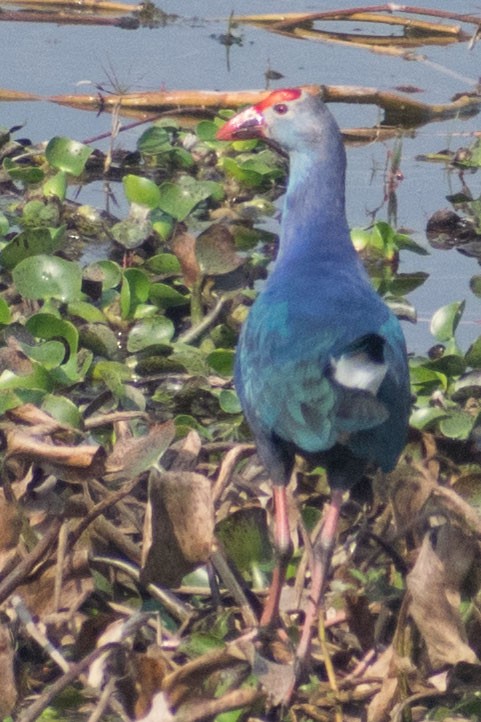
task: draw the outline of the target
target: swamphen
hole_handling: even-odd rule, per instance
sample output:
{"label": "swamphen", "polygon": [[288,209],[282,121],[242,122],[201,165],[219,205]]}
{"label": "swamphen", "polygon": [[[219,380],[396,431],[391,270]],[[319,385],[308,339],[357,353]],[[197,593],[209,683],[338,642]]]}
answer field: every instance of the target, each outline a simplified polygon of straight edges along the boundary
{"label": "swamphen", "polygon": [[286,489],[297,453],[325,467],[331,489],[331,502],[324,514],[323,526],[313,546],[312,579],[303,632],[296,656],[301,663],[308,652],[312,626],[328,572],[344,492],[360,481],[367,467],[378,467],[387,472],[393,468],[405,444],[410,402],[410,392],[405,343],[399,322],[374,290],[352,244],[345,214],[345,154],[339,127],[318,94],[307,89],[295,88],[273,91],[265,100],[235,115],[217,133],[218,140],[268,138],[289,153],[290,173],[282,217],[278,256],[271,274],[252,308],[240,336],[236,357],[235,384],[245,415],[255,438],[258,453],[272,480],[275,515],[275,544],[279,558],[260,625],[269,625],[276,619],[280,594],[291,549],[286,500]]}

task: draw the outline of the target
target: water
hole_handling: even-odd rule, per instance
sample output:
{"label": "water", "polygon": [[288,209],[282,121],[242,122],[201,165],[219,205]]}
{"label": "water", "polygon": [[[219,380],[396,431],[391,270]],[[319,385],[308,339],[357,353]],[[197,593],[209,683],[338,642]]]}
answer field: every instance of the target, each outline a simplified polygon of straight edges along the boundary
{"label": "water", "polygon": [[[161,28],[126,31],[113,27],[92,27],[0,22],[0,45],[3,49],[0,82],[1,87],[30,92],[43,96],[94,92],[97,84],[107,87],[111,81],[130,91],[161,89],[228,89],[265,88],[265,72],[269,67],[285,76],[272,84],[273,88],[308,83],[367,86],[390,90],[400,85],[421,88],[415,98],[428,103],[447,103],[455,93],[473,89],[478,79],[480,63],[479,43],[469,50],[468,43],[421,47],[414,51],[424,59],[410,61],[357,48],[289,38],[245,25],[232,29],[242,42],[227,49],[217,38],[227,31],[227,19],[231,10],[241,14],[293,11],[309,12],[353,6],[352,0],[316,3],[306,0],[297,3],[251,0],[229,4],[222,0],[165,0],[161,10],[178,15],[177,21]],[[409,228],[417,241],[428,247],[424,232],[428,218],[438,209],[449,206],[445,196],[462,188],[458,175],[439,164],[426,163],[415,159],[421,154],[468,145],[481,125],[480,115],[466,120],[453,119],[424,126],[403,139],[401,165],[404,178],[397,191],[397,225]],[[481,305],[469,289],[469,278],[480,270],[477,262],[454,251],[435,251],[425,258],[404,252],[400,270],[424,270],[431,275],[427,283],[409,296],[419,312],[418,325],[405,325],[410,348],[423,352],[431,343],[428,328],[429,318],[438,307],[453,300],[468,299],[467,309],[458,336],[464,348],[480,334]],[[81,140],[110,130],[111,117],[38,102],[0,103],[0,126],[25,125],[21,133],[37,143],[59,133]],[[348,173],[347,182],[348,214],[351,225],[364,225],[383,200],[383,170],[394,141],[348,148]],[[372,126],[380,117],[376,106],[331,105],[341,127]],[[98,186],[83,192],[82,200],[102,205],[103,199]],[[481,196],[480,173],[465,177],[474,197]],[[134,147],[139,129],[122,134],[119,141],[126,148]],[[459,3],[428,1],[423,6],[459,11]],[[481,15],[476,2],[463,2],[462,11]],[[349,29],[373,30],[361,22],[350,24]],[[386,209],[380,209],[377,218],[386,220]]]}

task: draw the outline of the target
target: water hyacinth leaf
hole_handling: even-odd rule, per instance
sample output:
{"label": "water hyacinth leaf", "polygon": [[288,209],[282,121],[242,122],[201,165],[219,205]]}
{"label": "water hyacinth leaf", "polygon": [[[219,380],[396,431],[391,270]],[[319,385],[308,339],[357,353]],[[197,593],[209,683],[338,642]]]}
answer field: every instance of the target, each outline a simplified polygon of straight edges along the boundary
{"label": "water hyacinth leaf", "polygon": [[54,369],[61,365],[65,359],[66,355],[66,345],[60,341],[53,340],[31,346],[25,343],[19,343],[23,351],[28,358],[41,364],[46,369]]}
{"label": "water hyacinth leaf", "polygon": [[454,337],[456,329],[464,311],[465,305],[465,301],[460,302],[454,302],[444,306],[437,310],[432,317],[430,327],[431,334],[439,341],[447,341]]}
{"label": "water hyacinth leaf", "polygon": [[428,387],[434,389],[438,387],[445,389],[447,388],[448,382],[446,375],[437,370],[430,368],[423,364],[417,364],[410,363],[410,371],[411,383],[415,386],[419,386],[424,388]]}
{"label": "water hyacinth leaf", "polygon": [[196,134],[198,138],[202,141],[207,142],[213,142],[220,146],[221,145],[219,141],[216,141],[216,133],[219,127],[218,124],[213,121],[206,120],[202,120],[197,124],[196,129]]}
{"label": "water hyacinth leaf", "polygon": [[445,410],[438,407],[426,406],[413,411],[410,417],[410,426],[419,430],[426,430],[430,428],[441,419],[446,418],[447,414]]}
{"label": "water hyacinth leaf", "polygon": [[189,304],[189,298],[181,293],[171,286],[161,283],[155,283],[150,286],[149,293],[149,300],[161,309],[165,309],[178,306],[183,306]]}
{"label": "water hyacinth leaf", "polygon": [[424,272],[415,272],[411,273],[400,273],[393,277],[389,284],[390,293],[396,296],[403,296],[413,291],[419,287],[429,278],[429,274]]}
{"label": "water hyacinth leaf", "polygon": [[239,414],[242,410],[239,399],[235,391],[228,389],[222,389],[219,394],[219,403],[220,407],[225,413],[232,414]]}
{"label": "water hyacinth leaf", "polygon": [[222,376],[233,376],[235,353],[232,349],[217,349],[208,354],[206,359],[208,364],[214,371]]}
{"label": "water hyacinth leaf", "polygon": [[174,275],[179,275],[181,272],[180,262],[174,254],[168,253],[160,253],[148,259],[145,266],[151,272],[167,276]]}
{"label": "water hyacinth leaf", "polygon": [[122,270],[118,264],[109,260],[102,260],[91,264],[84,269],[84,275],[90,278],[97,279],[101,282],[103,291],[110,289],[115,288],[120,284],[122,277]]}
{"label": "water hyacinth leaf", "polygon": [[222,163],[224,172],[238,181],[242,184],[249,188],[258,188],[262,186],[266,180],[264,175],[256,170],[246,167],[240,163],[238,159],[228,157],[224,157]]}
{"label": "water hyacinth leaf", "polygon": [[60,217],[60,209],[58,204],[53,201],[43,201],[38,199],[34,199],[29,201],[24,205],[21,217],[19,221],[23,228],[33,228],[31,229],[54,227],[58,225]]}
{"label": "water hyacinth leaf", "polygon": [[446,353],[445,354],[436,359],[427,361],[424,365],[426,369],[431,369],[440,373],[448,377],[460,376],[466,369],[466,361],[461,355]]}
{"label": "water hyacinth leaf", "polygon": [[102,380],[112,393],[116,396],[123,394],[125,383],[130,381],[132,373],[126,364],[113,361],[101,360],[92,368],[93,380]]}
{"label": "water hyacinth leaf", "polygon": [[157,125],[153,125],[142,134],[137,142],[137,150],[142,154],[148,156],[156,155],[172,148],[172,145],[170,141],[170,135],[166,128],[160,127]]}
{"label": "water hyacinth leaf", "polygon": [[79,301],[68,304],[68,311],[69,315],[77,317],[91,323],[105,323],[106,319],[105,316],[101,310],[92,304],[85,301]]}
{"label": "water hyacinth leaf", "polygon": [[9,324],[11,321],[11,315],[9,307],[4,298],[0,298],[0,324]]}
{"label": "water hyacinth leaf", "polygon": [[452,439],[463,440],[467,439],[470,435],[475,422],[475,417],[466,412],[460,411],[450,412],[450,414],[439,422],[439,428],[442,434],[447,437]]}
{"label": "water hyacinth leaf", "polygon": [[89,349],[97,356],[102,356],[109,359],[115,359],[119,353],[119,347],[118,338],[111,328],[103,323],[87,323],[80,327],[79,332],[80,339],[82,346]]}
{"label": "water hyacinth leaf", "polygon": [[[38,364],[34,366],[32,373],[26,376],[18,376],[9,371],[4,371],[0,376],[0,408],[2,408],[4,403],[3,397],[9,391],[15,391],[17,398],[22,398],[41,400],[44,396],[46,392],[51,392],[53,388],[53,382],[47,370],[42,366]],[[33,392],[32,394],[24,392]]]}
{"label": "water hyacinth leaf", "polygon": [[465,360],[468,366],[477,369],[481,369],[481,337],[478,337],[471,345],[467,351],[465,355]]}
{"label": "water hyacinth leaf", "polygon": [[180,177],[177,183],[165,182],[160,185],[160,201],[158,205],[163,211],[179,221],[184,220],[199,203],[211,197],[215,200],[220,201],[224,196],[223,185],[214,181],[199,181],[189,175],[185,175]]}
{"label": "water hyacinth leaf", "polygon": [[33,300],[52,298],[65,302],[78,300],[81,292],[82,274],[79,264],[56,257],[42,254],[26,258],[16,265],[12,272],[12,276],[18,292],[26,298]]}
{"label": "water hyacinth leaf", "polygon": [[158,207],[160,199],[160,191],[158,186],[150,179],[132,174],[129,174],[123,177],[123,185],[125,194],[128,201],[152,209]]}
{"label": "water hyacinth leaf", "polygon": [[4,214],[4,213],[0,212],[0,236],[5,236],[7,233],[9,229],[9,222],[7,218]]}
{"label": "water hyacinth leaf", "polygon": [[131,268],[124,271],[122,282],[120,301],[122,316],[126,318],[132,315],[137,305],[145,303],[149,297],[150,283],[145,273],[139,269],[135,268]]}
{"label": "water hyacinth leaf", "polygon": [[26,185],[39,183],[44,179],[45,175],[41,169],[35,166],[25,166],[18,164],[9,158],[4,158],[2,165],[3,168],[12,180],[20,182]]}
{"label": "water hyacinth leaf", "polygon": [[58,228],[32,228],[21,232],[12,239],[0,252],[0,264],[7,269],[12,269],[23,259],[41,254],[53,254],[62,247],[64,243],[66,226],[61,226]]}
{"label": "water hyacinth leaf", "polygon": [[48,142],[45,153],[48,162],[52,167],[70,174],[74,176],[79,176],[83,171],[87,161],[93,151],[93,149],[75,140],[65,137],[54,137]]}
{"label": "water hyacinth leaf", "polygon": [[400,233],[396,233],[395,238],[395,243],[399,251],[400,250],[408,250],[419,255],[429,255],[429,251],[425,248],[413,240],[409,235]]}
{"label": "water hyacinth leaf", "polygon": [[209,228],[198,236],[196,241],[195,250],[196,258],[201,272],[205,275],[218,275],[228,273],[242,265],[243,261],[237,254],[235,250],[235,246],[233,237],[228,227],[222,224],[212,224]]}
{"label": "water hyacinth leaf", "polygon": [[216,531],[229,557],[233,559],[236,566],[241,572],[256,573],[259,568],[268,567],[272,559],[272,552],[266,520],[265,512],[259,508],[250,508],[237,511],[220,522],[216,527]]}
{"label": "water hyacinth leaf", "polygon": [[470,288],[474,295],[478,297],[479,298],[481,298],[481,275],[474,275],[470,280]]}
{"label": "water hyacinth leaf", "polygon": [[47,179],[43,185],[42,189],[45,197],[53,196],[62,201],[65,200],[68,184],[66,171],[59,171],[57,174]]}
{"label": "water hyacinth leaf", "polygon": [[135,353],[151,346],[167,344],[171,341],[175,331],[173,323],[165,317],[161,316],[160,317],[145,319],[136,323],[131,330],[128,336],[127,344],[127,348],[130,353]]}
{"label": "water hyacinth leaf", "polygon": [[26,329],[35,337],[47,340],[54,339],[65,339],[70,354],[73,355],[77,353],[79,336],[77,328],[71,322],[46,313],[38,313],[31,317],[26,324]]}
{"label": "water hyacinth leaf", "polygon": [[43,399],[41,409],[61,423],[68,425],[74,428],[82,428],[82,417],[78,408],[71,400],[63,396],[57,396],[52,394],[48,394]]}
{"label": "water hyacinth leaf", "polygon": [[[111,229],[111,233],[116,242],[123,246],[127,251],[140,247],[152,233],[152,224],[150,220],[147,216],[148,208],[137,204],[132,204],[129,217],[115,224]],[[136,211],[141,208],[141,213]]]}

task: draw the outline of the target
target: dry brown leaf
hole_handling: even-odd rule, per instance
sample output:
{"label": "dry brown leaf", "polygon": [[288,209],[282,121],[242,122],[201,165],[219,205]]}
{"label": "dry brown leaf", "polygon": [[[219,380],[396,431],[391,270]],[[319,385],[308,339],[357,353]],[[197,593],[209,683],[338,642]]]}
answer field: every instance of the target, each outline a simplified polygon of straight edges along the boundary
{"label": "dry brown leaf", "polygon": [[172,471],[187,471],[194,470],[197,463],[202,444],[200,436],[197,431],[191,430],[186,436],[170,446],[168,453],[163,460],[163,467]]}
{"label": "dry brown leaf", "polygon": [[189,287],[193,286],[200,276],[200,270],[196,255],[196,239],[192,234],[184,232],[177,232],[171,243],[172,252],[177,256],[182,269],[184,283]]}
{"label": "dry brown leaf", "polygon": [[17,700],[17,692],[15,683],[14,666],[14,650],[13,641],[10,634],[9,627],[5,624],[0,624],[0,718],[8,716],[12,711]]}
{"label": "dry brown leaf", "polygon": [[152,645],[145,654],[135,654],[134,664],[135,672],[135,686],[138,696],[135,704],[134,711],[136,719],[148,718],[155,704],[156,693],[161,691],[163,680],[167,673],[168,669],[164,656],[159,647]]}
{"label": "dry brown leaf", "polygon": [[[94,581],[91,574],[86,553],[81,550],[73,554],[68,568],[64,570],[60,594],[60,608],[68,611],[68,617],[71,618],[94,589]],[[57,570],[55,566],[50,566],[43,571],[31,576],[28,580],[17,587],[17,593],[21,596],[33,615],[38,616],[45,623],[49,623],[48,617],[52,614],[52,623],[56,623],[55,584]]]}
{"label": "dry brown leaf", "polygon": [[149,498],[146,512],[144,530],[144,542],[142,558],[142,581],[170,587],[177,587],[185,575],[207,561],[212,550],[214,527],[214,512],[210,482],[205,476],[192,472],[170,472],[160,473],[156,470],[152,470],[149,479]]}
{"label": "dry brown leaf", "polygon": [[473,563],[476,547],[474,540],[463,533],[462,529],[446,522],[437,532],[437,539],[433,543],[433,534],[426,534],[415,565],[407,578],[407,587],[411,595],[409,611],[417,626],[425,643],[428,657],[433,670],[438,670],[447,665],[452,665],[462,661],[474,663],[477,658],[472,649],[468,646],[466,633],[459,610],[461,587]]}
{"label": "dry brown leaf", "polygon": [[104,478],[109,482],[118,482],[127,481],[138,476],[156,463],[171,443],[175,435],[175,427],[173,421],[170,420],[164,423],[152,426],[146,435],[137,438],[123,437],[115,446],[112,452],[106,460]]}
{"label": "dry brown leaf", "polygon": [[84,469],[93,465],[96,458],[102,450],[100,446],[83,444],[75,446],[65,445],[55,445],[50,441],[45,441],[37,435],[18,427],[9,429],[6,433],[7,449],[7,457],[20,456],[40,464],[64,465]]}
{"label": "dry brown leaf", "polygon": [[374,678],[378,677],[382,679],[381,687],[379,691],[373,698],[369,704],[367,714],[367,722],[387,722],[391,719],[390,713],[399,698],[400,693],[399,686],[401,675],[405,676],[412,676],[416,674],[416,670],[407,658],[401,657],[395,653],[393,646],[390,646],[369,668],[365,674],[370,678]]}

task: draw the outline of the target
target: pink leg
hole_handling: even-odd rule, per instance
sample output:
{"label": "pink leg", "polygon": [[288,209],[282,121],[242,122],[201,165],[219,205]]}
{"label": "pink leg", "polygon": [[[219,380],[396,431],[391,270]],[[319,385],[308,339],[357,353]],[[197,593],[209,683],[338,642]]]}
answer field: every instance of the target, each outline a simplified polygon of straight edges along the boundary
{"label": "pink leg", "polygon": [[267,600],[261,617],[260,624],[261,627],[270,627],[274,626],[278,618],[280,597],[285,580],[286,569],[292,554],[292,544],[290,534],[287,504],[286,486],[280,485],[274,485],[273,490],[274,512],[274,544],[277,558],[272,580]]}
{"label": "pink leg", "polygon": [[308,598],[304,625],[300,641],[296,651],[296,665],[299,671],[303,665],[308,654],[312,635],[312,627],[317,615],[319,604],[327,579],[336,538],[336,534],[343,496],[343,491],[334,488],[331,495],[331,502],[328,508],[324,513],[324,518],[321,530],[313,545],[312,579],[310,593]]}

